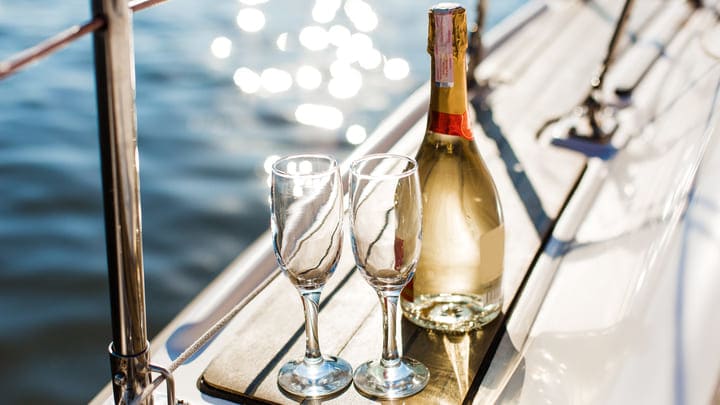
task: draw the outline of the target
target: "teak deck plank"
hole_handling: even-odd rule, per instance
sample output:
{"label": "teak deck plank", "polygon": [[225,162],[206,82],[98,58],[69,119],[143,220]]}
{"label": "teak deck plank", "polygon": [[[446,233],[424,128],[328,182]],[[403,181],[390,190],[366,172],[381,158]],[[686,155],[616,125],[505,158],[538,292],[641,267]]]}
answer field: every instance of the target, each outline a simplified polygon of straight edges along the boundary
{"label": "teak deck plank", "polygon": [[[621,4],[619,0],[607,0],[600,7],[597,2],[549,11],[529,23],[497,52],[488,56],[486,64],[502,69],[505,62],[510,61],[511,80],[502,80],[485,101],[487,105],[477,111],[478,124],[474,128],[481,152],[497,184],[503,206],[506,225],[506,248],[503,290],[506,311],[528,271],[537,253],[584,169],[585,158],[576,153],[540,144],[535,138],[535,132],[546,120],[571,108],[586,94],[590,77],[602,58]],[[276,384],[277,370],[288,360],[301,358],[304,352],[303,313],[297,292],[283,276],[279,276],[254,298],[232,322],[233,340],[212,361],[203,374],[204,383],[231,394],[223,397],[245,401],[289,403],[296,402],[281,393]],[[363,362],[380,356],[382,340],[381,316],[377,296],[355,269],[346,226],[341,262],[324,290],[319,322],[320,345],[324,353],[342,356],[355,367]],[[503,324],[504,314],[484,330],[462,335],[452,336],[426,331],[402,320],[402,344],[406,354],[425,363],[431,369],[431,380],[427,389],[403,403],[459,403],[465,399],[494,336]],[[424,123],[419,122],[391,151],[413,156],[423,136]],[[337,398],[322,402],[344,404],[369,402],[352,387]],[[636,7],[645,18],[635,17],[631,24],[644,26],[658,2],[637,2]],[[608,21],[602,11],[607,9],[612,21]],[[580,55],[576,51],[580,45],[584,49]]]}

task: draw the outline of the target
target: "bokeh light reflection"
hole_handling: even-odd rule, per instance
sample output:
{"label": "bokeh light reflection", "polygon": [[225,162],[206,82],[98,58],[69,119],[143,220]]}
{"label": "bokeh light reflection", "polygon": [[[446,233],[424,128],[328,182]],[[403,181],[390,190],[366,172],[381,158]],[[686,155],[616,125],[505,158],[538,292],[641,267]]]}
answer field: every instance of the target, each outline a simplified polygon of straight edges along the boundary
{"label": "bokeh light reflection", "polygon": [[341,4],[341,0],[316,0],[315,4],[312,11],[313,20],[319,23],[326,23],[330,22],[335,19],[336,14]]}
{"label": "bokeh light reflection", "polygon": [[293,79],[289,73],[283,70],[275,68],[269,68],[262,71],[260,78],[262,87],[270,93],[278,93],[286,91],[292,86]]}
{"label": "bokeh light reflection", "polygon": [[344,6],[344,11],[353,24],[359,31],[366,32],[372,31],[378,26],[378,19],[377,15],[369,4],[362,0],[347,0]]}
{"label": "bokeh light reflection", "polygon": [[287,45],[288,33],[286,32],[279,35],[276,41],[276,44],[279,50],[284,51],[288,50],[287,49]]}
{"label": "bokeh light reflection", "polygon": [[383,68],[383,72],[386,78],[393,80],[401,80],[405,78],[409,75],[409,65],[407,61],[401,58],[393,58],[386,60]]}
{"label": "bokeh light reflection", "polygon": [[239,11],[236,20],[238,27],[244,31],[249,32],[257,32],[261,30],[265,25],[266,20],[263,12],[258,9],[252,8],[244,8]]}
{"label": "bokeh light reflection", "polygon": [[328,31],[329,39],[331,44],[338,47],[342,46],[346,44],[350,41],[351,37],[351,31],[346,27],[342,25],[333,25]]}
{"label": "bokeh light reflection", "polygon": [[338,129],[342,124],[344,117],[342,112],[335,107],[315,104],[301,104],[296,108],[295,115],[297,121],[303,124],[331,130]]}
{"label": "bokeh light reflection", "polygon": [[306,65],[300,67],[297,72],[295,78],[297,83],[300,87],[305,89],[312,90],[317,89],[321,85],[322,81],[322,75],[320,71],[316,68],[311,66]]}
{"label": "bokeh light reflection", "polygon": [[353,145],[358,145],[364,142],[367,138],[367,134],[366,130],[362,125],[354,124],[347,128],[346,133],[346,138],[349,143]]}
{"label": "bokeh light reflection", "polygon": [[332,78],[328,84],[328,92],[334,97],[340,99],[346,99],[351,98],[358,94],[359,91],[362,86],[362,74],[357,70],[353,68],[348,64],[342,61],[338,60],[331,64],[330,69]]}
{"label": "bokeh light reflection", "polygon": [[371,70],[377,68],[381,64],[382,60],[382,55],[378,50],[374,49],[370,49],[363,52],[359,57],[358,63],[362,67],[367,70]]}
{"label": "bokeh light reflection", "polygon": [[228,58],[231,52],[232,46],[232,42],[229,38],[222,36],[215,38],[212,42],[210,48],[211,52],[216,58],[223,59]]}
{"label": "bokeh light reflection", "polygon": [[261,80],[260,75],[250,69],[246,67],[241,67],[236,70],[233,76],[233,80],[237,87],[238,87],[244,92],[249,94],[256,93],[260,89],[261,85]]}
{"label": "bokeh light reflection", "polygon": [[336,55],[338,59],[347,63],[352,63],[359,60],[362,55],[373,49],[373,41],[368,35],[361,33],[355,33],[350,36],[350,40],[345,42],[339,46]]}
{"label": "bokeh light reflection", "polygon": [[240,3],[245,5],[252,6],[263,4],[268,2],[270,0],[238,0],[239,2]]}
{"label": "bokeh light reflection", "polygon": [[325,29],[319,26],[307,26],[300,31],[299,38],[300,43],[309,50],[318,51],[326,48],[329,42],[328,33]]}
{"label": "bokeh light reflection", "polygon": [[267,174],[271,174],[273,164],[281,157],[277,155],[269,155],[265,160],[263,166],[264,170]]}

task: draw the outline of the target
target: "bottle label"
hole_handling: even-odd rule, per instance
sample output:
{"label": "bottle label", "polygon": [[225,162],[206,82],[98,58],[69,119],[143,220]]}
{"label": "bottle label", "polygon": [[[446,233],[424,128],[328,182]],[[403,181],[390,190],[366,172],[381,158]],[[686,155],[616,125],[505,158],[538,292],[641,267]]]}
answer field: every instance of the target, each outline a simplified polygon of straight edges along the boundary
{"label": "bottle label", "polygon": [[473,134],[469,126],[468,121],[467,112],[460,114],[453,114],[436,111],[430,111],[431,116],[430,117],[428,130],[433,132],[447,135],[460,136],[468,140],[473,140]]}
{"label": "bottle label", "polygon": [[438,87],[453,87],[453,76],[454,72],[453,59],[453,14],[442,14],[434,13],[435,35],[434,51],[435,67],[435,82]]}

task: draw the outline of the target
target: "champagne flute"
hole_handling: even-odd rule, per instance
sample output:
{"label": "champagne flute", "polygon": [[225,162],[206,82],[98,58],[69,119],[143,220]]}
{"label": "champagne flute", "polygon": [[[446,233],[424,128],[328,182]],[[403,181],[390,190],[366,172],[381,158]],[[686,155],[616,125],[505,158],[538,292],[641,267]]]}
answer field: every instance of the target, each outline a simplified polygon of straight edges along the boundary
{"label": "champagne flute", "polygon": [[415,160],[403,156],[387,154],[376,154],[354,161],[351,166],[351,212],[352,246],[358,269],[379,296],[383,313],[383,329],[384,333],[382,357],[378,360],[368,361],[357,368],[354,375],[354,384],[360,392],[370,397],[384,399],[403,398],[419,392],[426,386],[429,379],[429,371],[423,364],[413,359],[400,356],[397,343],[397,305],[400,292],[413,276],[420,252],[421,242],[422,204]]}
{"label": "champagne flute", "polygon": [[345,360],[332,356],[323,356],[320,351],[317,325],[320,293],[323,287],[335,269],[339,258],[342,238],[343,194],[338,165],[333,158],[323,155],[295,155],[279,159],[272,165],[271,206],[271,220],[274,252],[282,270],[301,295],[305,315],[306,349],[304,359],[287,362],[279,371],[277,382],[280,388],[291,395],[306,398],[317,398],[334,394],[346,388],[352,380],[352,368]]}

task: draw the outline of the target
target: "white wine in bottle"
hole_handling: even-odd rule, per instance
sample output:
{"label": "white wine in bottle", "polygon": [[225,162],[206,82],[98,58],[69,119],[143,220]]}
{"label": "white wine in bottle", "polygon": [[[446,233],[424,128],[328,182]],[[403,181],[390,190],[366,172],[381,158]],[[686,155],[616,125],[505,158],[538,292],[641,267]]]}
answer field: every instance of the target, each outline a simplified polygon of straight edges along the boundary
{"label": "white wine in bottle", "polygon": [[428,51],[431,56],[431,95],[426,133],[417,157],[423,204],[423,239],[420,257],[414,278],[401,294],[401,304],[404,314],[411,322],[426,328],[450,332],[464,332],[479,328],[496,318],[502,306],[501,282],[503,270],[505,232],[501,208],[494,183],[480,155],[468,122],[465,54],[467,47],[466,11],[458,4],[442,3],[430,8],[429,15]]}

